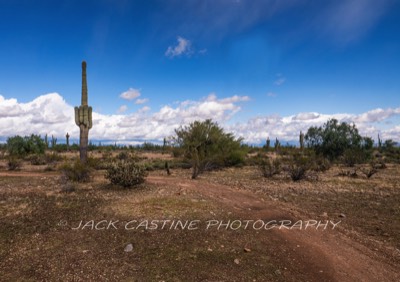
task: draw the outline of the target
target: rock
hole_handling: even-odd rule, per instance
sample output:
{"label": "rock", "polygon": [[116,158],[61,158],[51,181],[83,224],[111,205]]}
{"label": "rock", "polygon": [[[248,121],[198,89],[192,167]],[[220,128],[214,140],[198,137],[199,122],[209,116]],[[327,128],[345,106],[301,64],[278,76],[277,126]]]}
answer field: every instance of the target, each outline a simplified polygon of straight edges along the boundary
{"label": "rock", "polygon": [[240,264],[240,260],[236,258],[234,261],[235,264],[239,265]]}
{"label": "rock", "polygon": [[342,213],[339,215],[339,217],[344,218],[346,217],[346,215]]}
{"label": "rock", "polygon": [[321,217],[326,217],[324,218],[328,217],[328,214],[325,212],[323,212],[321,215]]}
{"label": "rock", "polygon": [[132,244],[128,244],[128,246],[127,244],[124,250],[126,252],[131,252],[133,249],[133,245]]}
{"label": "rock", "polygon": [[279,269],[275,271],[276,276],[277,275],[281,275],[281,271]]}
{"label": "rock", "polygon": [[247,252],[251,252],[251,249],[247,248],[244,248],[244,251]]}

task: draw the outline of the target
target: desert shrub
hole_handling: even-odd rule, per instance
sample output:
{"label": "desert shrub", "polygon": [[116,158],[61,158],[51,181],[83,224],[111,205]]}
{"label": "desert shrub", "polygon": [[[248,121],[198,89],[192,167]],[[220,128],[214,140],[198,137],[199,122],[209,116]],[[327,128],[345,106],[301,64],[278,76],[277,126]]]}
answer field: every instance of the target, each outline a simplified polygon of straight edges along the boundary
{"label": "desert shrub", "polygon": [[140,184],[144,182],[147,175],[147,172],[144,167],[139,165],[132,161],[128,161],[120,160],[112,163],[107,169],[105,176],[105,178],[109,180],[112,184],[119,185],[126,188],[133,187]]}
{"label": "desert shrub", "polygon": [[9,155],[16,156],[22,156],[32,154],[43,154],[45,151],[45,147],[46,147],[45,143],[41,138],[39,135],[36,135],[32,134],[31,136],[27,136],[23,137],[19,136],[9,137],[7,140],[7,149],[9,153]]}
{"label": "desert shrub", "polygon": [[310,160],[311,159],[303,155],[294,155],[287,166],[286,169],[290,177],[293,181],[298,181],[306,178],[307,177],[307,173],[310,169],[311,165]]}
{"label": "desert shrub", "polygon": [[29,158],[28,159],[32,165],[45,165],[47,163],[46,160],[45,156],[40,154],[36,154],[29,156]]}
{"label": "desert shrub", "polygon": [[191,165],[189,162],[179,161],[173,161],[169,163],[169,164],[170,169],[179,169],[177,168],[184,169],[191,169],[192,166]]}
{"label": "desert shrub", "polygon": [[112,153],[109,151],[104,151],[106,152],[102,152],[102,159],[104,160],[108,160],[112,158]]}
{"label": "desert shrub", "polygon": [[174,158],[179,158],[183,156],[184,152],[182,148],[178,147],[173,147],[172,150],[172,154]]}
{"label": "desert shrub", "polygon": [[235,139],[232,133],[225,133],[223,129],[216,123],[209,119],[204,121],[196,121],[187,126],[179,128],[175,130],[176,136],[174,140],[175,144],[180,146],[180,148],[184,150],[184,155],[192,164],[193,171],[192,176],[193,180],[201,173],[205,171],[215,169],[224,166],[228,163],[230,158],[235,151],[241,151],[241,139]]}
{"label": "desert shrub", "polygon": [[165,167],[165,161],[164,161],[160,159],[155,159],[151,161],[148,165],[149,167],[150,165],[153,169],[154,170],[163,170]]}
{"label": "desert shrub", "polygon": [[77,182],[86,182],[90,181],[91,175],[91,168],[90,166],[86,164],[82,164],[79,160],[76,160],[72,165],[69,163],[64,163],[61,167],[60,169],[65,179],[70,181]]}
{"label": "desert shrub", "polygon": [[361,137],[355,125],[351,125],[345,122],[338,123],[340,122],[334,118],[325,123],[322,127],[316,127],[314,126],[309,128],[305,136],[305,140],[308,147],[314,149],[318,155],[322,155],[330,160],[335,160],[344,154],[346,150],[360,149],[366,153],[371,151],[373,146],[373,140],[368,137]]}
{"label": "desert shrub", "polygon": [[45,154],[45,158],[47,163],[53,163],[58,162],[63,160],[63,158],[60,154],[56,153],[52,152],[54,153]]}
{"label": "desert shrub", "polygon": [[331,167],[331,163],[328,159],[321,156],[316,156],[314,160],[313,167],[312,169],[317,172],[324,172],[330,169]]}
{"label": "desert shrub", "polygon": [[360,148],[353,148],[351,149],[346,149],[343,154],[341,158],[343,164],[348,167],[353,167],[357,164],[361,164],[366,162],[370,157],[370,156],[367,151],[364,150]]}
{"label": "desert shrub", "polygon": [[55,163],[59,161],[63,160],[63,157],[60,155],[56,153],[51,153],[49,154],[35,154],[31,155],[26,159],[33,165],[43,165],[48,164]]}
{"label": "desert shrub", "polygon": [[21,160],[14,157],[12,157],[8,159],[7,164],[8,170],[15,171],[13,170],[18,170],[22,167],[22,163]]}
{"label": "desert shrub", "polygon": [[281,166],[281,162],[277,159],[272,160],[268,159],[267,160],[263,159],[259,164],[258,167],[263,176],[264,177],[269,178],[280,173],[282,168]]}
{"label": "desert shrub", "polygon": [[118,153],[116,157],[119,160],[127,160],[131,157],[130,156],[129,152],[123,151],[119,153]]}
{"label": "desert shrub", "polygon": [[224,165],[228,167],[234,166],[238,167],[239,166],[243,166],[245,162],[245,160],[246,152],[243,150],[237,150],[230,152],[230,153],[224,161]]}

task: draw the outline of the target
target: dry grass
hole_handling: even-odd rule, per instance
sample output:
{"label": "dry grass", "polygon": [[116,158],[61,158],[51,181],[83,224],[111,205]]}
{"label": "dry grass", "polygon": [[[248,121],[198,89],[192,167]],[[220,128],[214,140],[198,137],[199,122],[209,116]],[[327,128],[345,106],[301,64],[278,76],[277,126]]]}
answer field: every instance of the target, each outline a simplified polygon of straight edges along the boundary
{"label": "dry grass", "polygon": [[[123,225],[132,220],[158,219],[205,220],[214,218],[225,219],[239,216],[234,207],[229,207],[201,193],[209,183],[219,183],[241,190],[249,190],[287,210],[294,210],[309,217],[337,219],[343,214],[341,231],[350,234],[367,246],[397,252],[400,248],[400,166],[391,166],[368,179],[362,175],[358,178],[338,177],[339,168],[335,167],[319,176],[318,180],[293,182],[284,175],[279,175],[269,179],[263,178],[255,167],[229,169],[205,174],[193,182],[197,190],[184,189],[184,185],[173,181],[167,183],[148,182],[133,190],[121,189],[108,184],[104,178],[102,171],[96,171],[91,183],[77,184],[76,192],[60,193],[61,185],[59,172],[38,172],[34,166],[24,165],[21,173],[26,176],[0,176],[0,269],[3,281],[90,281],[94,280],[133,281],[328,281],[333,279],[328,270],[323,273],[312,271],[309,264],[299,263],[303,259],[288,241],[284,244],[272,233],[254,232],[254,230],[226,231],[206,230],[202,228],[195,230],[124,230]],[[81,221],[119,220],[119,229],[99,230],[73,230]],[[190,177],[190,170],[173,170],[173,179],[187,181]],[[153,171],[151,177],[168,178],[163,171]],[[131,242],[134,251],[128,253],[123,250]],[[393,263],[399,265],[398,256],[393,255]],[[250,248],[250,252],[243,252],[245,247]],[[233,262],[239,258],[239,265]],[[68,153],[72,159],[75,154]],[[157,155],[155,159],[163,158]]]}

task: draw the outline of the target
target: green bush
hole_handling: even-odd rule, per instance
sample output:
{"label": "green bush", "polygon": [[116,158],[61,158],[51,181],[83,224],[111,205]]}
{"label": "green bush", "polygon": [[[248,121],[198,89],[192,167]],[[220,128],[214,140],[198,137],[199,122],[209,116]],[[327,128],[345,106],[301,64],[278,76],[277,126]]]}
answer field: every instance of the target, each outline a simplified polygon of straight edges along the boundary
{"label": "green bush", "polygon": [[351,125],[345,122],[340,122],[334,118],[325,123],[322,127],[316,127],[314,126],[309,128],[305,136],[305,140],[308,147],[314,149],[318,155],[322,155],[332,161],[342,156],[347,151],[359,150],[364,152],[366,154],[372,150],[373,144],[373,140],[368,137],[361,137],[355,125]]}
{"label": "green bush", "polygon": [[263,177],[270,178],[280,173],[281,171],[281,162],[277,159],[272,160],[268,159],[267,160],[263,159],[258,166],[261,173],[262,173]]}
{"label": "green bush", "polygon": [[23,137],[19,136],[9,137],[7,140],[7,149],[9,153],[9,155],[14,156],[25,156],[31,154],[44,154],[46,146],[45,142],[43,141],[39,135],[36,135],[32,134],[31,136],[27,136]]}
{"label": "green bush", "polygon": [[66,163],[62,165],[60,169],[66,179],[67,180],[77,182],[89,182],[91,177],[91,168],[90,166],[86,164],[82,164],[79,160],[77,160],[71,165],[70,163]]}
{"label": "green bush", "polygon": [[245,161],[246,152],[244,151],[237,150],[230,152],[230,153],[226,160],[225,161],[225,166],[229,167],[230,166],[240,166],[244,165]]}
{"label": "green bush", "polygon": [[181,127],[175,130],[176,136],[174,138],[175,144],[179,146],[184,152],[184,157],[190,161],[192,165],[192,178],[195,179],[201,172],[219,168],[228,164],[234,164],[238,161],[242,161],[241,153],[237,153],[238,151],[242,151],[241,144],[242,139],[236,139],[233,134],[224,132],[224,129],[210,119],[203,121],[195,121],[187,126]]}
{"label": "green bush", "polygon": [[119,161],[114,162],[108,167],[105,176],[106,180],[107,179],[113,184],[121,186],[127,188],[136,186],[144,182],[147,175],[147,172],[144,167],[139,165],[132,161],[117,160]]}
{"label": "green bush", "polygon": [[351,148],[353,149],[348,149],[344,151],[343,155],[341,158],[343,164],[348,167],[353,167],[357,164],[361,164],[366,162],[371,159],[372,155],[371,151],[360,148]]}

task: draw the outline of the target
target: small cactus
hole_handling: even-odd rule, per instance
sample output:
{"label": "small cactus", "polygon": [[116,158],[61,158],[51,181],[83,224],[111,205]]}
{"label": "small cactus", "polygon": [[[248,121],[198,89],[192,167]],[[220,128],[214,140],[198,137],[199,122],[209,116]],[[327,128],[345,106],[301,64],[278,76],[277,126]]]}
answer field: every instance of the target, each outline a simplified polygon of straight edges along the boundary
{"label": "small cactus", "polygon": [[378,135],[378,148],[380,149],[382,146],[382,141],[379,134]]}
{"label": "small cactus", "polygon": [[270,138],[268,137],[267,136],[265,148],[268,150],[270,147]]}
{"label": "small cactus", "polygon": [[304,147],[304,135],[302,131],[300,131],[299,140],[300,144],[300,148],[303,149]]}
{"label": "small cactus", "polygon": [[44,140],[46,148],[47,150],[48,148],[49,143],[48,140],[48,136],[46,133]]}
{"label": "small cactus", "polygon": [[92,107],[88,106],[88,99],[86,73],[86,63],[84,60],[82,63],[82,89],[81,106],[75,108],[75,121],[76,125],[80,128],[80,159],[82,163],[86,163],[87,161],[88,139],[88,135],[89,131],[92,127]]}
{"label": "small cactus", "polygon": [[278,138],[276,138],[275,143],[274,145],[275,149],[276,150],[280,148],[280,140],[279,142]]}
{"label": "small cactus", "polygon": [[55,147],[57,143],[57,138],[56,138],[52,135],[51,139],[52,149],[54,150]]}
{"label": "small cactus", "polygon": [[66,143],[67,151],[69,151],[69,138],[70,136],[68,132],[67,131],[66,138]]}

